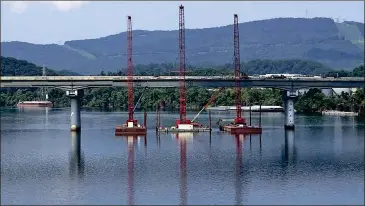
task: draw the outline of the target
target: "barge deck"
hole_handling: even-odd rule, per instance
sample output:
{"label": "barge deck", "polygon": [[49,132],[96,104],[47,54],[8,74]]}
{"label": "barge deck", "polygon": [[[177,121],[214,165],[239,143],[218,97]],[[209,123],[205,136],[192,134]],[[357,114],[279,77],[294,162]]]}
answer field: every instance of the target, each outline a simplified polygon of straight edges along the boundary
{"label": "barge deck", "polygon": [[125,123],[124,125],[120,125],[116,126],[115,131],[115,136],[123,136],[136,135],[140,135],[142,136],[147,134],[147,128],[143,127],[127,127],[127,126]]}
{"label": "barge deck", "polygon": [[212,129],[208,127],[195,128],[191,129],[179,129],[175,127],[170,127],[172,128],[160,128],[159,127],[158,132],[164,132],[168,133],[169,132],[173,133],[188,132],[208,132],[212,131]]}
{"label": "barge deck", "polygon": [[219,130],[229,132],[232,134],[262,134],[262,129],[261,127],[249,126],[244,126],[230,125],[226,125],[219,128],[221,129]]}

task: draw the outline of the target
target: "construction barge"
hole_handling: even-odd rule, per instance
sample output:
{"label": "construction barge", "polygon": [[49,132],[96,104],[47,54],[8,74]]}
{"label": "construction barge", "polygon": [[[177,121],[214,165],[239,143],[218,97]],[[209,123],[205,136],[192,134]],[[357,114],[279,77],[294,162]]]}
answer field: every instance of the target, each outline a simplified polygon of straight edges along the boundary
{"label": "construction barge", "polygon": [[220,127],[221,132],[222,131],[225,131],[230,133],[233,134],[262,134],[262,128],[260,127],[244,125],[230,124]]}
{"label": "construction barge", "polygon": [[130,118],[126,121],[126,123],[121,125],[117,125],[115,129],[115,136],[146,136],[147,132],[147,114],[148,113],[144,112],[144,126],[140,125],[136,119]]}
{"label": "construction barge", "polygon": [[146,127],[142,126],[139,125],[139,124],[128,127],[127,123],[122,125],[117,125],[115,129],[115,136],[145,136],[147,134],[147,130]]}
{"label": "construction barge", "polygon": [[[159,126],[157,130],[159,132],[164,132],[169,133],[169,132],[173,133],[190,132],[196,133],[197,132],[211,132],[212,130],[213,129],[209,126],[201,125],[197,123],[191,122],[186,123],[188,124],[179,124],[177,123],[176,126],[171,126],[170,128],[164,127]],[[176,121],[178,122],[179,120]]]}
{"label": "construction barge", "polygon": [[262,134],[261,119],[261,105],[259,108],[259,121],[258,126],[253,126],[252,123],[252,117],[251,112],[252,114],[251,106],[249,106],[249,126],[246,122],[246,118],[239,117],[234,119],[219,119],[217,123],[218,126],[220,131],[228,132],[232,134],[241,134],[246,135],[253,134]]}
{"label": "construction barge", "polygon": [[179,129],[173,126],[169,128],[164,128],[162,127],[158,129],[158,132],[175,133],[181,133],[185,132],[189,133],[194,132],[192,133],[201,132],[208,132],[212,131],[212,129],[208,127],[206,128],[201,128],[185,129]]}

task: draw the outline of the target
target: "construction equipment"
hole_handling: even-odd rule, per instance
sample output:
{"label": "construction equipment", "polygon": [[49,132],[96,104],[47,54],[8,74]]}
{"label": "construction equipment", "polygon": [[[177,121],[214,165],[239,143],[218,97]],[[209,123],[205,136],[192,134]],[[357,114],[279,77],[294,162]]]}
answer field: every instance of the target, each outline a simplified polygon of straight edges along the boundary
{"label": "construction equipment", "polygon": [[241,76],[240,69],[240,59],[239,36],[238,15],[234,13],[234,69],[235,91],[236,116],[233,123],[224,125],[224,122],[221,120],[218,121],[218,123],[220,130],[226,131],[236,135],[247,134],[261,134],[262,132],[261,124],[257,127],[246,124],[246,120],[242,116],[242,111],[240,80],[248,78],[247,73]]}
{"label": "construction equipment", "polygon": [[179,85],[179,90],[180,96],[179,100],[180,104],[180,118],[177,122],[177,126],[180,124],[186,124],[190,123],[190,121],[188,122],[186,118],[186,95],[185,74],[185,60],[186,62],[185,55],[185,27],[184,10],[184,6],[180,4],[179,11],[179,78],[180,76]]}
{"label": "construction equipment", "polygon": [[187,93],[185,79],[186,72],[185,45],[185,29],[184,10],[184,6],[180,4],[179,9],[179,88],[180,118],[176,120],[175,125],[168,128],[160,128],[158,123],[157,126],[157,131],[162,132],[174,132],[178,133],[183,132],[200,132],[211,131],[211,127],[199,125],[198,123],[192,122],[186,118],[186,105]]}
{"label": "construction equipment", "polygon": [[133,117],[134,104],[134,100],[133,81],[133,74],[132,55],[132,29],[131,16],[128,16],[127,38],[127,77],[128,97],[128,113],[129,119],[128,117],[127,124],[130,122],[136,123],[136,119],[135,121]]}
{"label": "construction equipment", "polygon": [[242,118],[242,110],[241,105],[242,107],[241,98],[241,93],[240,82],[241,78],[240,65],[240,50],[239,37],[238,16],[237,14],[234,14],[234,76],[235,84],[234,82],[235,88],[235,97],[236,113],[236,117],[234,121],[235,124],[246,124],[244,118]]}
{"label": "construction equipment", "polygon": [[218,92],[210,98],[210,99],[198,113],[191,121],[191,122],[195,122],[193,121],[199,116],[201,112],[209,106],[216,98],[219,94],[225,90],[225,88],[220,88]]}
{"label": "construction equipment", "polygon": [[142,92],[142,93],[135,106],[134,105],[133,113],[135,111],[141,100],[143,96],[144,92],[145,91],[147,87],[145,87]]}
{"label": "construction equipment", "polygon": [[146,135],[147,131],[146,126],[146,111],[145,114],[144,118],[145,125],[143,126],[139,125],[137,121],[133,116],[135,108],[134,102],[133,79],[133,74],[132,51],[132,27],[131,16],[128,16],[127,19],[127,74],[128,102],[128,119],[127,119],[125,124],[121,125],[118,125],[115,129],[115,135],[122,135],[120,136],[129,135]]}

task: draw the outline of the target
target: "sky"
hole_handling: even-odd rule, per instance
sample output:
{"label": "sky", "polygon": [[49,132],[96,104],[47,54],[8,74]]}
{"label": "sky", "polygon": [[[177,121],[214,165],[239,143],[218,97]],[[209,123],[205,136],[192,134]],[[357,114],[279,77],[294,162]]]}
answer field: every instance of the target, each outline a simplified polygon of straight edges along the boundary
{"label": "sky", "polygon": [[61,44],[68,40],[89,39],[102,37],[119,33],[126,30],[126,15],[132,15],[133,29],[156,30],[178,30],[178,5],[183,4],[185,8],[185,28],[207,28],[227,25],[233,23],[233,14],[237,13],[239,17],[239,22],[243,22],[282,17],[300,17],[304,18],[327,17],[340,20],[364,22],[364,1],[248,1],[184,1],[133,1],[16,1],[1,1],[1,42],[10,41],[20,41],[39,44],[48,44],[52,43]]}

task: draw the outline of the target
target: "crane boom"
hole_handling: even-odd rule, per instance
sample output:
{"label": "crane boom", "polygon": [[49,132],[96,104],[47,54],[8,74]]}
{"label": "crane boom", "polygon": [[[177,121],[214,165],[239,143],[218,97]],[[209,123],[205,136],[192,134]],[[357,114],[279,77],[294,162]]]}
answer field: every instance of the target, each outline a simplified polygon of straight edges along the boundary
{"label": "crane boom", "polygon": [[219,94],[225,90],[225,88],[220,88],[220,90],[214,95],[210,98],[210,99],[198,113],[191,121],[191,122],[195,122],[193,121],[199,116],[201,112],[209,106],[216,98]]}
{"label": "crane boom", "polygon": [[234,121],[235,124],[245,124],[245,119],[242,118],[242,111],[241,104],[242,106],[241,97],[241,92],[240,81],[241,77],[240,70],[240,51],[239,34],[238,15],[234,13],[234,65],[235,93],[235,97],[236,113],[236,117]]}
{"label": "crane boom", "polygon": [[144,92],[147,87],[145,87],[142,92],[141,95],[138,100],[134,107],[133,112],[135,111],[141,100],[143,96]]}
{"label": "crane boom", "polygon": [[133,122],[135,121],[133,117],[134,105],[134,100],[133,81],[133,72],[132,53],[132,23],[131,16],[128,16],[127,19],[127,73],[128,79],[127,77],[128,95],[128,115],[129,117],[127,121]]}
{"label": "crane boom", "polygon": [[184,5],[180,5],[179,10],[179,78],[180,76],[179,86],[180,100],[179,98],[180,104],[180,124],[184,124],[187,122],[186,117],[186,96],[187,90],[186,92],[185,77],[185,28],[184,9]]}

